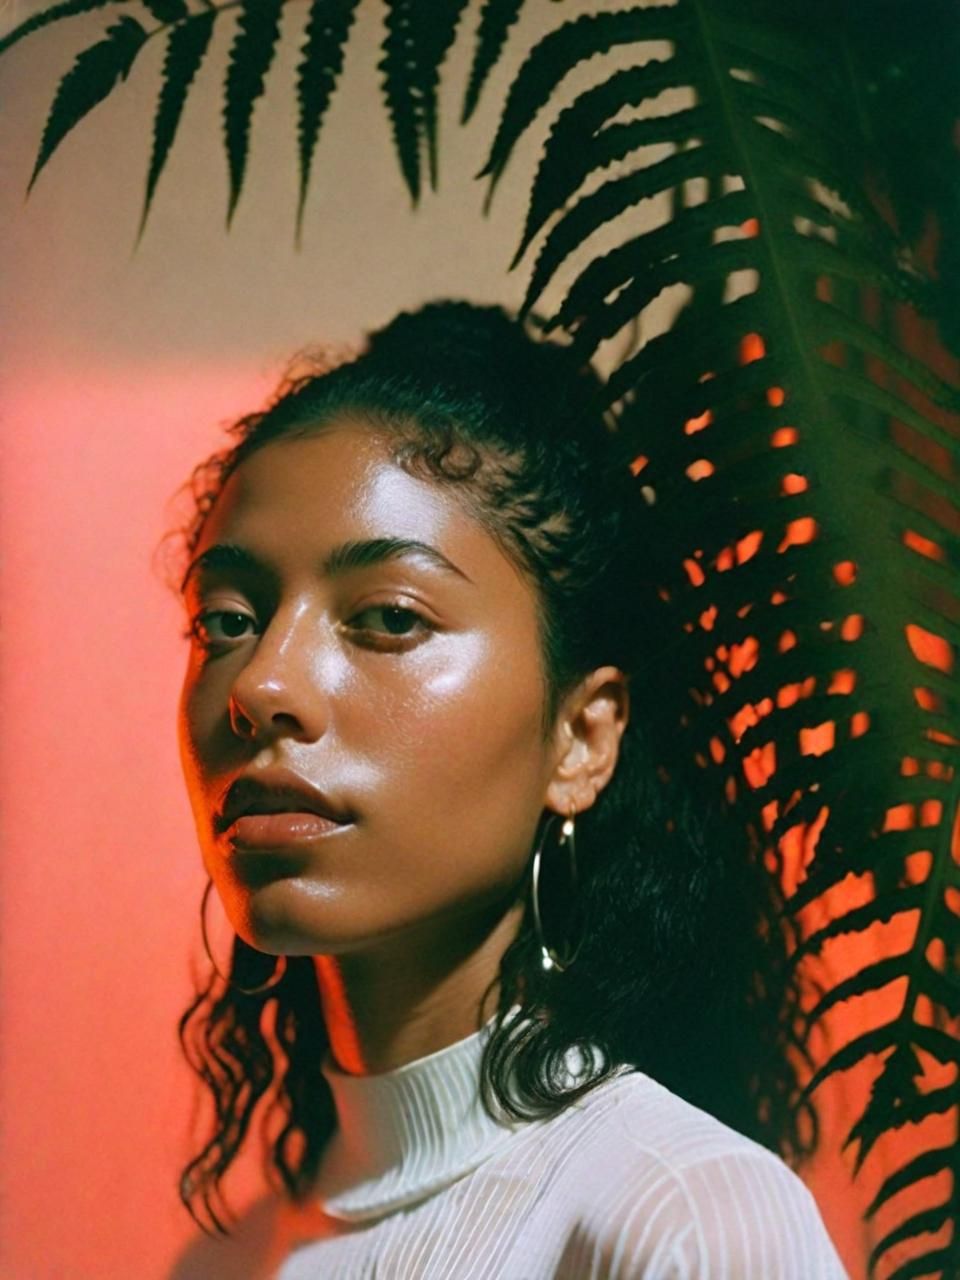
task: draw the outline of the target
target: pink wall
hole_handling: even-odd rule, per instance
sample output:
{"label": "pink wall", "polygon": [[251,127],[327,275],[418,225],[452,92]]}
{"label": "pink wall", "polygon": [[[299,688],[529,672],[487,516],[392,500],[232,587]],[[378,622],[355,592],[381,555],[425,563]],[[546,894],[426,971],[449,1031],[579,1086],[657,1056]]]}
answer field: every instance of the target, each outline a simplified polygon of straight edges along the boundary
{"label": "pink wall", "polygon": [[191,1084],[176,1041],[176,1020],[192,994],[188,959],[201,960],[197,911],[204,878],[175,753],[174,713],[183,657],[176,604],[150,571],[151,553],[164,530],[163,509],[176,483],[216,442],[210,425],[261,397],[265,389],[255,376],[234,371],[147,368],[62,370],[32,387],[25,376],[5,388],[3,424],[3,700],[5,727],[0,743],[3,802],[2,987],[3,1177],[3,1280],[63,1280],[74,1277],[163,1276],[174,1249],[194,1232],[175,1195],[173,1173],[184,1157]]}

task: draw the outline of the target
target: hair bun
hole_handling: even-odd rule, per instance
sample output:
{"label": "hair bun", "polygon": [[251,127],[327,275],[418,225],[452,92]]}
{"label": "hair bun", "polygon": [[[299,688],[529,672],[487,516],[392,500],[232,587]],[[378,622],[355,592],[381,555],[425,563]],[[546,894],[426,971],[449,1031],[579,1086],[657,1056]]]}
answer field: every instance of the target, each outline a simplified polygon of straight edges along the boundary
{"label": "hair bun", "polygon": [[[385,327],[370,332],[368,350],[371,360],[408,377],[433,379],[441,369],[444,381],[458,383],[465,392],[481,386],[487,393],[495,381],[503,404],[522,406],[527,413],[548,413],[556,419],[559,405],[575,414],[595,410],[602,385],[591,365],[578,364],[561,343],[539,338],[529,331],[525,322],[511,316],[501,305],[478,305],[464,300],[435,300],[414,311],[401,312]],[[531,314],[529,324],[540,328],[544,321]]]}

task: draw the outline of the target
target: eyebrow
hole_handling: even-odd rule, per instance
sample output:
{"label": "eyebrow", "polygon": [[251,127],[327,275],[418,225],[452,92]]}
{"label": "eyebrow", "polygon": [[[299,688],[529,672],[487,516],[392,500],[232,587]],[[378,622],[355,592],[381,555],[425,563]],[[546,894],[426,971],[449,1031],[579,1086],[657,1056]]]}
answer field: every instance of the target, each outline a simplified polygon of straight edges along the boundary
{"label": "eyebrow", "polygon": [[[391,560],[408,557],[418,557],[446,573],[452,573],[468,581],[473,580],[436,548],[420,540],[386,536],[380,538],[346,541],[334,547],[323,559],[321,569],[324,576],[338,577],[352,570],[367,568]],[[244,546],[233,543],[220,543],[212,546],[193,559],[185,573],[180,586],[180,593],[184,592],[191,577],[198,572],[234,571],[265,574],[271,572],[266,563]]]}

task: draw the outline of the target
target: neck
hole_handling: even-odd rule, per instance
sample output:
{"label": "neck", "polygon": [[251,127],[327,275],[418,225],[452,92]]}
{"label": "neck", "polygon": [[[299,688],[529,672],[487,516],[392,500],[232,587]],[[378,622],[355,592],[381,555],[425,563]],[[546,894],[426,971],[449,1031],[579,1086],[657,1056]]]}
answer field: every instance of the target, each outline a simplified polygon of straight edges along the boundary
{"label": "neck", "polygon": [[[479,1083],[482,1052],[492,1032],[493,1019],[463,1039],[394,1070],[370,1075],[352,1075],[337,1069],[327,1052],[321,1067],[330,1086],[338,1123],[325,1150],[314,1191],[326,1215],[349,1221],[368,1220],[418,1202],[460,1178],[512,1141],[526,1125],[508,1116],[496,1103],[491,1116],[481,1102]],[[508,1022],[519,1015],[519,1006],[511,1007]]]}
{"label": "neck", "polygon": [[331,1059],[338,1069],[350,1075],[371,1075],[392,1071],[472,1035],[494,1015],[497,998],[496,988],[490,989],[505,950],[517,935],[524,907],[520,903],[487,919],[458,922],[442,937],[407,936],[369,951],[314,957]]}

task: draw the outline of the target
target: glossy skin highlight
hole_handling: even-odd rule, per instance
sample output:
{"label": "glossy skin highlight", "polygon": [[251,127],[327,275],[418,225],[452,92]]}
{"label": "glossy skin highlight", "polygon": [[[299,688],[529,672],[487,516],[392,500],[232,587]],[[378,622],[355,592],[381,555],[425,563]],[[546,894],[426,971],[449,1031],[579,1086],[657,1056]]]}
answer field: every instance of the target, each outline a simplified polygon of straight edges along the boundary
{"label": "glossy skin highlight", "polygon": [[[533,587],[450,487],[412,476],[390,460],[385,440],[361,420],[341,419],[308,436],[281,438],[249,456],[229,478],[204,525],[196,557],[218,544],[240,545],[260,566],[197,570],[186,580],[185,603],[194,631],[178,720],[181,758],[203,858],[234,930],[249,944],[267,953],[314,956],[333,1057],[345,1071],[383,1072],[476,1031],[479,1002],[520,922],[526,870],[543,807],[565,814],[588,807],[612,774],[627,713],[626,685],[615,667],[599,668],[566,701],[547,740],[541,732],[544,685]],[[308,779],[355,815],[354,823],[305,847],[244,855],[216,832],[214,819],[225,792],[239,774],[282,765]],[[418,552],[326,575],[321,566],[332,550],[346,542],[389,537],[419,540],[437,549],[457,570],[442,568]]]}

